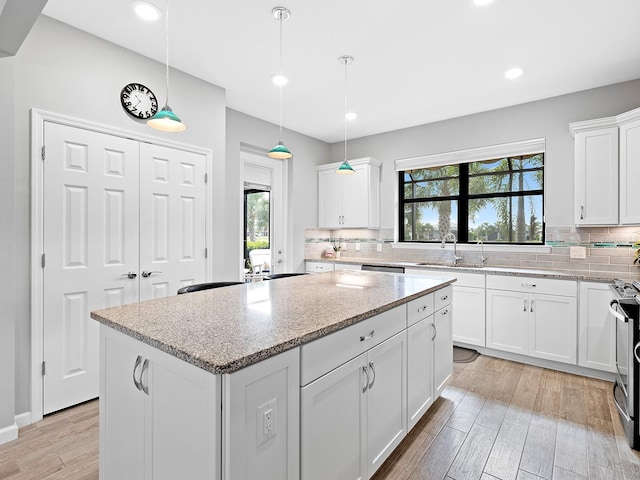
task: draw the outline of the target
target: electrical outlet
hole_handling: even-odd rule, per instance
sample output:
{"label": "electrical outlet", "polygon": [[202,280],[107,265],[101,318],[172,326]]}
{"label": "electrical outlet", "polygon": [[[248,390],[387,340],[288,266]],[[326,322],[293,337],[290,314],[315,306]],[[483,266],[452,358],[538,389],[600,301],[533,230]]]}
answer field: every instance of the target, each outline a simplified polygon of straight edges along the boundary
{"label": "electrical outlet", "polygon": [[586,259],[586,249],[585,247],[577,246],[571,246],[570,249],[570,258],[573,259]]}
{"label": "electrical outlet", "polygon": [[355,249],[356,251],[360,251],[360,242],[355,242]]}
{"label": "electrical outlet", "polygon": [[277,403],[276,399],[273,399],[257,407],[256,418],[257,447],[261,445],[271,438],[275,436],[277,432]]}
{"label": "electrical outlet", "polygon": [[383,247],[382,243],[378,243],[377,246],[377,252],[382,252],[382,245]]}

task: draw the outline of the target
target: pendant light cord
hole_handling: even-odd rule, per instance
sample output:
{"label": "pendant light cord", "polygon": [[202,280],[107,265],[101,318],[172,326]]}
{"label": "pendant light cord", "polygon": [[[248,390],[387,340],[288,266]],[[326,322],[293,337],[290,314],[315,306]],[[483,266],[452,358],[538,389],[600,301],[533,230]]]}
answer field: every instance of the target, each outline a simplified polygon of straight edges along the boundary
{"label": "pendant light cord", "polygon": [[[283,12],[279,12],[279,21],[280,25],[279,34],[279,55],[280,71],[280,75],[283,75]],[[282,131],[283,109],[282,101],[283,95],[283,87],[281,84],[279,87],[279,142],[282,143]]]}
{"label": "pendant light cord", "polygon": [[166,0],[165,23],[165,32],[166,54],[166,99],[165,106],[169,106],[169,0]]}
{"label": "pendant light cord", "polygon": [[348,60],[346,57],[344,60],[344,139],[345,137],[344,146],[344,161],[347,162],[347,116],[346,118],[347,112],[347,70]]}

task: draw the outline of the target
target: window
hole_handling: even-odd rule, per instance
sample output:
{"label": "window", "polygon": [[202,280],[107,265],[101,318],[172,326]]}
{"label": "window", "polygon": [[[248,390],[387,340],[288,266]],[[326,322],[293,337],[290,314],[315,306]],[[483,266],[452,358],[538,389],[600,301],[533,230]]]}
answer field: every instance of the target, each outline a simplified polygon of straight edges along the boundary
{"label": "window", "polygon": [[514,244],[544,244],[543,207],[544,152],[464,163],[399,171],[400,193],[400,219],[399,238],[400,242],[439,242],[446,233],[453,232],[459,242],[475,242],[479,240],[489,243]]}
{"label": "window", "polygon": [[255,249],[270,249],[270,192],[266,186],[265,189],[245,188],[244,193],[244,252],[245,261],[249,260],[249,251]]}

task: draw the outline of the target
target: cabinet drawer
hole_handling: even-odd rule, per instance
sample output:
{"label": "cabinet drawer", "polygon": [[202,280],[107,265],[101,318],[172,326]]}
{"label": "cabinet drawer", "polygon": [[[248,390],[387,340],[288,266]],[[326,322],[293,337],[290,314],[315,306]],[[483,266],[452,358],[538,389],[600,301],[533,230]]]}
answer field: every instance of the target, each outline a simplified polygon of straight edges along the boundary
{"label": "cabinet drawer", "polygon": [[321,273],[335,270],[334,269],[334,263],[306,261],[306,273]]}
{"label": "cabinet drawer", "polygon": [[450,304],[451,304],[453,296],[453,286],[449,285],[433,293],[434,295],[434,311],[437,311]]}
{"label": "cabinet drawer", "polygon": [[486,284],[487,289],[509,290],[519,292],[567,296],[577,296],[577,285],[576,281],[528,277],[521,277],[499,276],[487,275]]}
{"label": "cabinet drawer", "polygon": [[303,386],[371,348],[406,328],[406,304],[399,306],[304,345],[301,348],[301,385]]}
{"label": "cabinet drawer", "polygon": [[429,275],[447,277],[455,277],[457,280],[454,285],[459,286],[485,288],[485,273],[475,273],[463,272],[453,269],[448,271],[434,270],[423,270],[425,275]]}
{"label": "cabinet drawer", "polygon": [[434,293],[430,293],[407,303],[407,327],[408,327],[425,318],[434,313]]}

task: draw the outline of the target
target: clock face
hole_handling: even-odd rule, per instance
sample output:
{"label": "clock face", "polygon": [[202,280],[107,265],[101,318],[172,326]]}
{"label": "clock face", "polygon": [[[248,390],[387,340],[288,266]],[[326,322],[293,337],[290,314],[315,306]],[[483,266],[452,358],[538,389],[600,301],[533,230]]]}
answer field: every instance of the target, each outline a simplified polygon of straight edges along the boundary
{"label": "clock face", "polygon": [[123,88],[120,94],[121,103],[126,112],[132,116],[139,119],[147,119],[155,115],[158,109],[158,103],[154,94],[150,89],[143,85],[138,83],[130,83]]}

